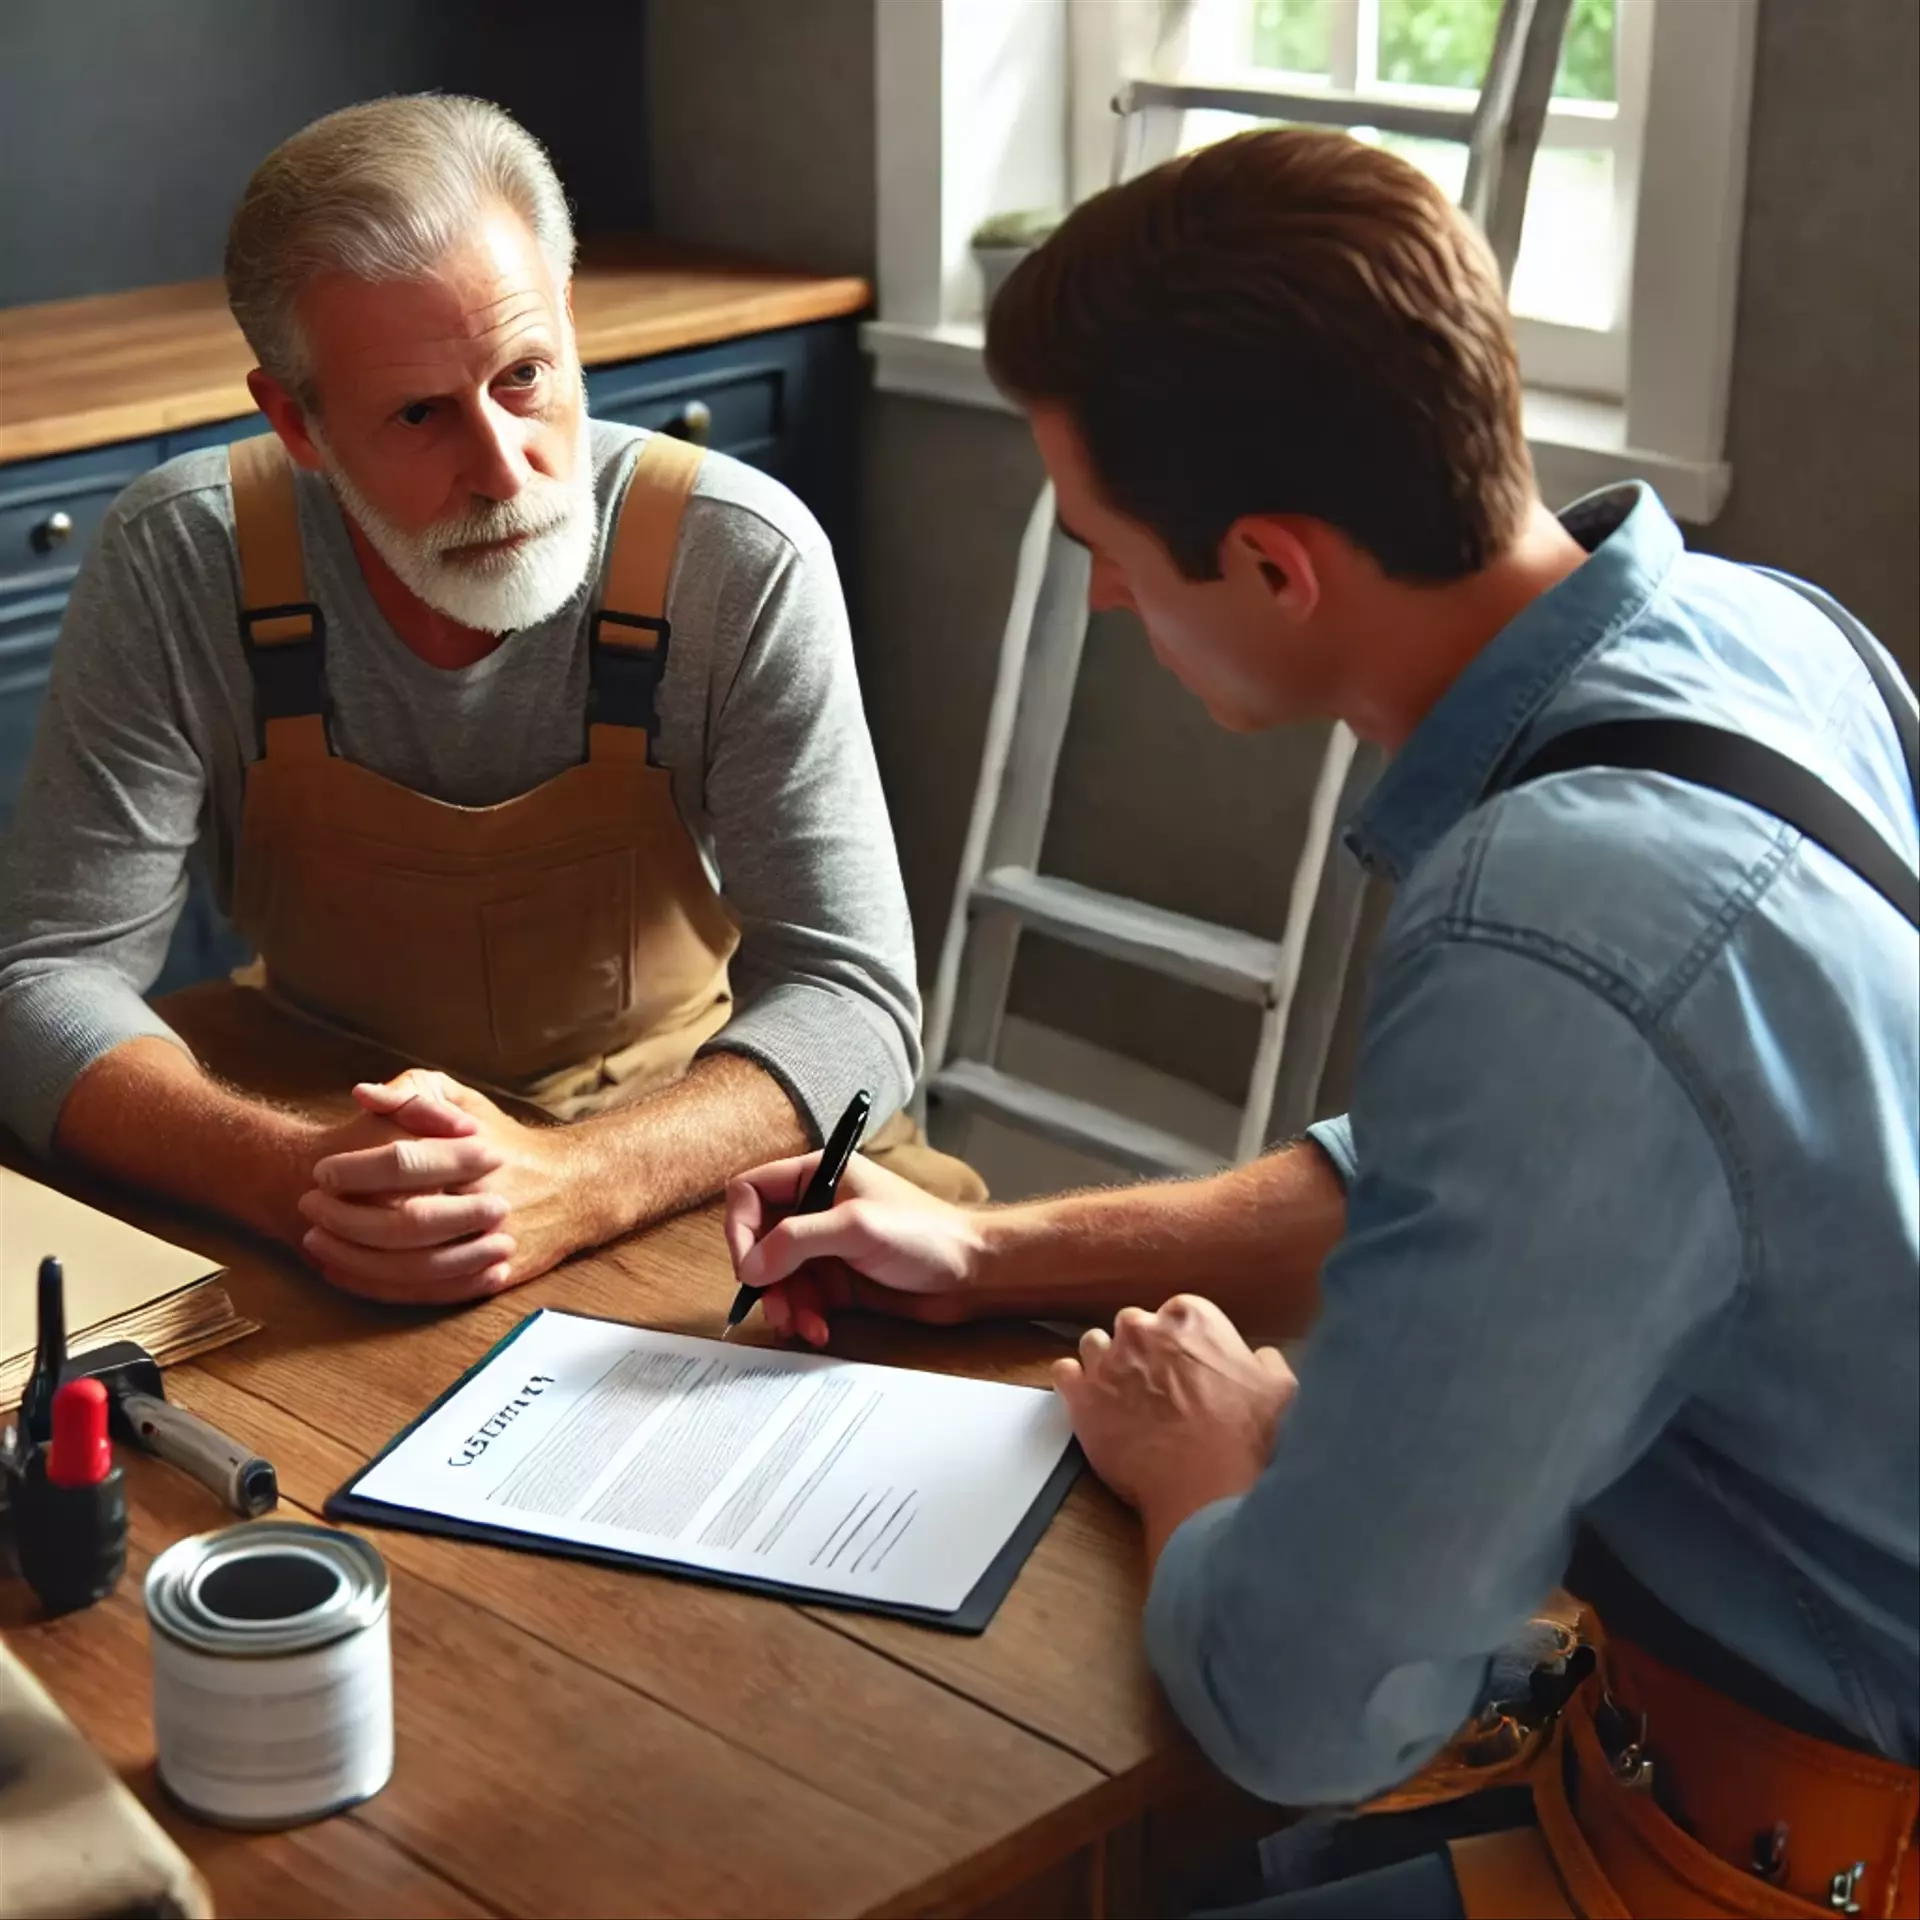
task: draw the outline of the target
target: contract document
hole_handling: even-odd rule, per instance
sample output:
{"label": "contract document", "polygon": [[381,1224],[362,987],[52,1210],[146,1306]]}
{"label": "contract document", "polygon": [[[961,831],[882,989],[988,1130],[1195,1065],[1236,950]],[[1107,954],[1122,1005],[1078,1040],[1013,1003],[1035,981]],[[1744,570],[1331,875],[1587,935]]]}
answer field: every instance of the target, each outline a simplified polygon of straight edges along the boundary
{"label": "contract document", "polygon": [[712,1341],[542,1309],[529,1317],[327,1504],[332,1517],[443,1532],[911,1615],[971,1631],[984,1625],[1078,1471],[1069,1422],[1057,1395],[1041,1390]]}

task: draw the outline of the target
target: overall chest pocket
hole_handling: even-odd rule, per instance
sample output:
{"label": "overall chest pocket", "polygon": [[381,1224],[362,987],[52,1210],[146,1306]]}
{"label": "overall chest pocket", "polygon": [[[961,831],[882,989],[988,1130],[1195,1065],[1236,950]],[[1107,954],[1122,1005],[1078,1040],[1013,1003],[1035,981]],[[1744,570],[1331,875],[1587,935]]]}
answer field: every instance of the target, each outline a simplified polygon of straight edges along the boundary
{"label": "overall chest pocket", "polygon": [[536,1075],[618,1044],[632,1003],[636,876],[630,847],[563,849],[504,871],[420,860],[417,851],[363,836],[335,833],[276,845],[267,873],[242,874],[241,896],[275,989],[313,1012],[415,1059],[494,1085]]}
{"label": "overall chest pocket", "polygon": [[622,847],[562,859],[547,866],[522,889],[489,899],[480,906],[479,923],[491,1047],[506,1079],[545,1073],[620,1044],[627,1037],[622,1024],[635,1002],[635,947],[637,880],[633,849]]}

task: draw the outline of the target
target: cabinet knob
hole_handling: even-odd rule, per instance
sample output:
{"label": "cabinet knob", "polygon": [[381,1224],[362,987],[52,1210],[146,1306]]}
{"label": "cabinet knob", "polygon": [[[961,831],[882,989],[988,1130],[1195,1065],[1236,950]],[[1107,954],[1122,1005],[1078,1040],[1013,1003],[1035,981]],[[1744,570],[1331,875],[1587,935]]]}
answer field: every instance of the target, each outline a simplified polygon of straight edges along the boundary
{"label": "cabinet knob", "polygon": [[697,399],[687,401],[664,429],[671,435],[703,447],[708,444],[712,423],[712,412],[708,404]]}
{"label": "cabinet knob", "polygon": [[74,532],[74,523],[70,514],[63,510],[56,510],[33,529],[32,544],[40,551],[49,551],[65,543]]}

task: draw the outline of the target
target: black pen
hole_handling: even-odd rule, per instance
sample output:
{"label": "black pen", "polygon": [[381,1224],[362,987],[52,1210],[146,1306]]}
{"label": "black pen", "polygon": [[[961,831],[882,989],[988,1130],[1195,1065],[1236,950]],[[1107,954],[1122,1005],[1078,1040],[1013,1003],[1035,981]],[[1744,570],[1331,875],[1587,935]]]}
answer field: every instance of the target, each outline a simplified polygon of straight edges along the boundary
{"label": "black pen", "polygon": [[[817,1167],[799,1201],[784,1217],[822,1213],[834,1206],[839,1183],[863,1135],[871,1109],[871,1096],[863,1090],[854,1095],[828,1140]],[[729,1310],[722,1338],[726,1339],[751,1311],[760,1290],[742,1284]]]}

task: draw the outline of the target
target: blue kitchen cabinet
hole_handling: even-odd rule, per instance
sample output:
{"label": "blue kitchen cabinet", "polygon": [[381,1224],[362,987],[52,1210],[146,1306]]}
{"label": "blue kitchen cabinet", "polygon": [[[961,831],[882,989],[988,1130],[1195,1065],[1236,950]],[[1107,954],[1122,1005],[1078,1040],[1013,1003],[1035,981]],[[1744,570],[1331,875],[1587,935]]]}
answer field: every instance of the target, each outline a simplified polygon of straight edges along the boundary
{"label": "blue kitchen cabinet", "polygon": [[158,442],[142,441],[0,467],[0,831],[4,830],[17,801],[35,721],[49,675],[59,625],[80,558],[118,493],[158,459]]}
{"label": "blue kitchen cabinet", "polygon": [[[761,468],[790,485],[819,518],[847,569],[852,517],[858,380],[853,326],[833,320],[735,339],[722,344],[589,368],[585,377],[592,416],[693,438]],[[0,467],[0,833],[5,833],[16,804],[65,604],[80,561],[113,499],[142,471],[184,453],[265,430],[259,415],[249,415],[144,439]],[[187,899],[156,994],[220,975],[248,957],[218,909],[196,859]]]}

